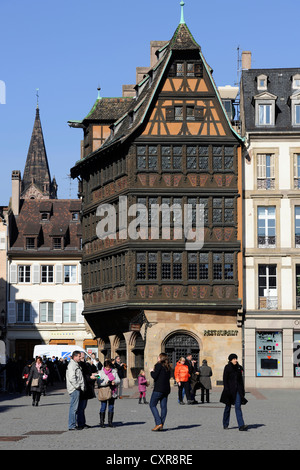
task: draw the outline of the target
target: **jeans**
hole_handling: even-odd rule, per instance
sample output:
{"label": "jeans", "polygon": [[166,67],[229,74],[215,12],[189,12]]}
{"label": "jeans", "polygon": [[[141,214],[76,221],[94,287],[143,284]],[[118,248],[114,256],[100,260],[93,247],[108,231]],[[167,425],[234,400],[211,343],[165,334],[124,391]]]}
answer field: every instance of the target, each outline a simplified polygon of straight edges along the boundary
{"label": "jeans", "polygon": [[70,395],[70,400],[69,417],[69,421],[68,423],[69,429],[74,429],[76,426],[76,421],[78,408],[80,395],[80,390],[74,390]]}
{"label": "jeans", "polygon": [[[239,393],[237,392],[235,403],[235,409],[236,417],[238,424],[239,427],[243,426],[244,422],[241,407],[241,397]],[[224,428],[229,426],[230,415],[231,405],[226,405],[224,410],[223,419],[223,424]]]}
{"label": "jeans", "polygon": [[180,387],[178,384],[178,394],[179,402],[182,402],[183,400],[183,390],[185,390],[185,394],[188,401],[191,401],[190,389],[190,385],[189,382],[179,382],[181,383]]}
{"label": "jeans", "polygon": [[85,415],[85,409],[87,405],[87,399],[81,399],[80,398],[77,412],[77,416],[78,426],[81,427],[85,426],[86,422]]}
{"label": "jeans", "polygon": [[113,413],[114,411],[114,406],[115,398],[110,398],[110,399],[105,401],[101,401],[101,404],[100,413],[104,413],[106,412],[107,404],[108,402],[108,413]]}
{"label": "jeans", "polygon": [[[162,392],[153,391],[151,397],[149,406],[154,417],[155,423],[157,425],[164,424],[167,414],[167,403],[168,395],[167,395]],[[157,405],[159,401],[160,402],[161,414],[160,416],[159,413],[157,409]]]}

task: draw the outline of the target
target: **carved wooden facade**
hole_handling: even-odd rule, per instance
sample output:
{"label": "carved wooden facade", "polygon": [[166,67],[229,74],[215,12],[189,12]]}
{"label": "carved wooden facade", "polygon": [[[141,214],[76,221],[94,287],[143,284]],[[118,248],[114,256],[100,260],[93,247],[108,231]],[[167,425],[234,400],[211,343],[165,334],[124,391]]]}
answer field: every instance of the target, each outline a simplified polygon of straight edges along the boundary
{"label": "carved wooden facade", "polygon": [[[187,310],[197,313],[212,311],[221,313],[228,311],[237,313],[241,306],[241,172],[241,140],[231,126],[214,83],[211,70],[185,24],[180,24],[170,42],[157,53],[157,63],[136,87],[136,98],[126,101],[127,110],[115,120],[109,137],[98,150],[87,152],[71,171],[73,177],[80,178],[82,186],[83,210],[82,217],[83,237],[82,285],[85,305],[84,314],[97,335],[110,334],[128,329],[130,320],[139,310],[152,309]],[[106,203],[114,206],[118,222],[120,196],[126,196],[128,207],[137,204],[145,204],[149,221],[154,204],[171,206],[175,204],[182,208],[189,203],[194,210],[197,204],[204,205],[204,247],[200,250],[186,250],[184,234],[178,237],[175,228],[174,213],[171,213],[171,224],[169,234],[162,233],[160,212],[159,238],[151,238],[151,231],[141,232],[138,239],[125,238],[117,223],[116,237],[100,239],[95,231],[100,219],[96,212],[99,205]],[[101,126],[106,127],[109,115],[96,119],[87,119],[78,124],[84,128],[86,142],[93,134],[102,135]],[[95,105],[100,110],[105,104],[100,98]],[[127,227],[133,218],[128,216]],[[96,147],[89,143],[90,150]]]}

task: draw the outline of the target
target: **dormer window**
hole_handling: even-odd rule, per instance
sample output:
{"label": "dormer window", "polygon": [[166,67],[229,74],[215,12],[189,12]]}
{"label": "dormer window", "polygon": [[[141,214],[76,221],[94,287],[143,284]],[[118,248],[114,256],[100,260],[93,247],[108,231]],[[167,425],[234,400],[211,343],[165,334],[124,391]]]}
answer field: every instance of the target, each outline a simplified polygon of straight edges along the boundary
{"label": "dormer window", "polygon": [[26,248],[27,250],[31,250],[36,249],[36,238],[34,237],[26,237]]}
{"label": "dormer window", "polygon": [[63,245],[63,238],[61,237],[53,237],[53,249],[56,250],[61,250]]}
{"label": "dormer window", "polygon": [[50,213],[46,212],[42,212],[41,215],[41,219],[42,221],[46,221],[49,220],[50,217]]}
{"label": "dormer window", "polygon": [[276,96],[270,93],[266,92],[262,92],[254,97],[255,103],[255,122],[256,126],[271,126],[275,125],[275,102],[277,98]]}
{"label": "dormer window", "polygon": [[257,77],[257,89],[261,91],[263,90],[267,90],[267,86],[268,78],[267,76],[262,74]]}
{"label": "dormer window", "polygon": [[299,90],[300,88],[300,74],[297,74],[292,77],[292,88],[295,90]]}
{"label": "dormer window", "polygon": [[290,96],[291,115],[291,118],[292,126],[300,126],[300,90],[296,91]]}

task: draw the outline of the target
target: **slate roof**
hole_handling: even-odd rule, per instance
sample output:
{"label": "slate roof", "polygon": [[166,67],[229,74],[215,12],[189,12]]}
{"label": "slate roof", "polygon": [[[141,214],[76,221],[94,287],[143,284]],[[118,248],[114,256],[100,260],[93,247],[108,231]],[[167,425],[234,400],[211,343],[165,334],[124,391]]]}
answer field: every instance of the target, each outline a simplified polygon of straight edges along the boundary
{"label": "slate roof", "polygon": [[[66,254],[76,254],[77,256],[81,254],[79,237],[81,237],[81,224],[80,219],[76,220],[72,220],[72,211],[81,212],[81,200],[55,199],[46,201],[37,199],[23,199],[21,205],[19,215],[15,217],[10,226],[11,227],[9,255],[27,252],[28,256],[33,256],[35,252],[43,253],[43,255],[60,256],[66,256]],[[52,250],[52,240],[54,236],[65,236],[66,244],[62,250]],[[38,236],[38,250],[26,250],[25,238],[29,236]],[[41,215],[42,212],[49,212],[50,216],[49,220],[42,220]]]}
{"label": "slate roof", "polygon": [[[259,131],[264,133],[281,132],[294,132],[299,133],[299,128],[292,127],[291,114],[290,97],[294,91],[292,88],[292,76],[300,73],[300,68],[275,68],[271,69],[250,69],[242,71],[241,86],[241,90],[243,105],[244,125],[247,132]],[[275,126],[255,126],[255,102],[254,97],[263,92],[257,89],[257,77],[260,75],[265,75],[268,77],[267,92],[272,94],[277,97],[275,104]]]}

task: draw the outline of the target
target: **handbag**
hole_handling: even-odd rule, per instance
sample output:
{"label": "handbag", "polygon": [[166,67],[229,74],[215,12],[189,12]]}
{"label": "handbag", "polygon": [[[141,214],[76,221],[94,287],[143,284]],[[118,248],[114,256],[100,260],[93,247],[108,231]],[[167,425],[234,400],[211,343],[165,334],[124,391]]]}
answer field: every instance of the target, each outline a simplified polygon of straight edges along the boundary
{"label": "handbag", "polygon": [[34,378],[33,380],[32,378],[31,385],[31,386],[36,387],[40,386],[39,385],[39,380],[38,378]]}
{"label": "handbag", "polygon": [[99,388],[98,393],[98,397],[99,401],[105,401],[110,399],[111,397],[112,399],[112,392],[110,386],[103,386]]}

